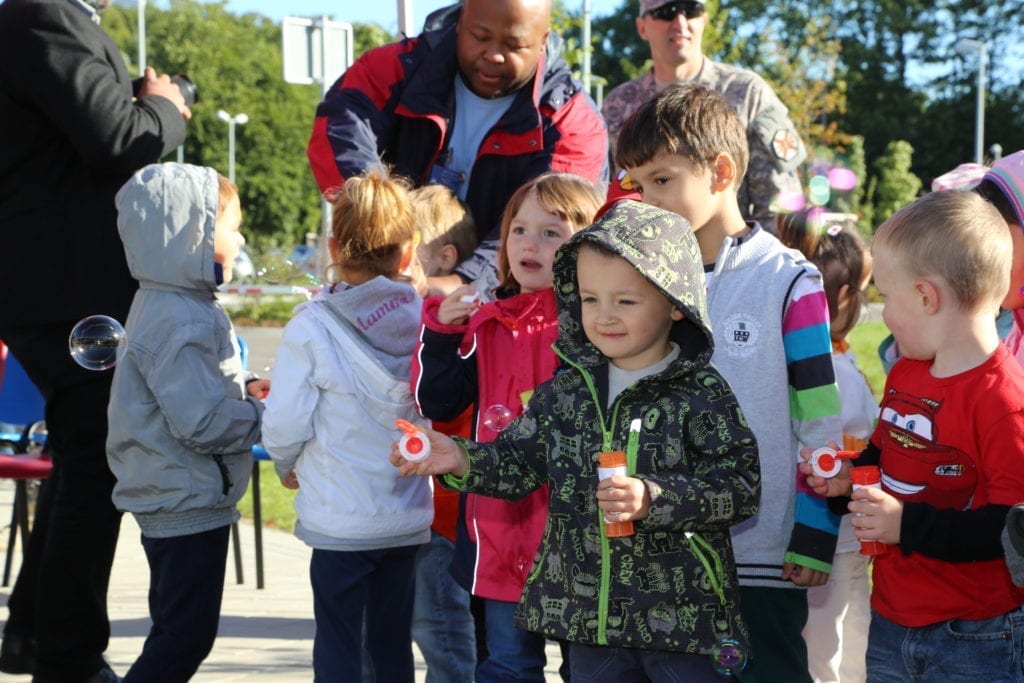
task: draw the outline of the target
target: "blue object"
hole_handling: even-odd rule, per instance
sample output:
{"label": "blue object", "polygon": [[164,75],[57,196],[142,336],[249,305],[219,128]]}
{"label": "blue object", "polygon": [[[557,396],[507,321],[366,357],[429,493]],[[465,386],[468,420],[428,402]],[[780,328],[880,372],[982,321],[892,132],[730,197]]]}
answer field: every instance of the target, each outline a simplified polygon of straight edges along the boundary
{"label": "blue object", "polygon": [[0,425],[18,428],[18,432],[12,436],[6,432],[0,431],[0,440],[19,441],[22,435],[21,431],[26,427],[45,418],[45,400],[15,357],[8,351],[0,384]]}

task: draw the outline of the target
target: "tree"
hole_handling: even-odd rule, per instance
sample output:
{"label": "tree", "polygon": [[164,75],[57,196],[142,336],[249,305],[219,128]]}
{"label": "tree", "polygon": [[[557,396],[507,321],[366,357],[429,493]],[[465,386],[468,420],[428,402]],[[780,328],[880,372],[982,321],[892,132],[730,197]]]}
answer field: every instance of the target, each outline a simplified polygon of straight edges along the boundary
{"label": "tree", "polygon": [[881,224],[899,209],[913,201],[917,196],[922,186],[922,182],[911,170],[913,154],[913,147],[904,140],[894,140],[887,145],[883,154],[874,164],[878,175],[869,186],[868,193],[872,198],[875,210],[873,218],[877,221],[875,227]]}

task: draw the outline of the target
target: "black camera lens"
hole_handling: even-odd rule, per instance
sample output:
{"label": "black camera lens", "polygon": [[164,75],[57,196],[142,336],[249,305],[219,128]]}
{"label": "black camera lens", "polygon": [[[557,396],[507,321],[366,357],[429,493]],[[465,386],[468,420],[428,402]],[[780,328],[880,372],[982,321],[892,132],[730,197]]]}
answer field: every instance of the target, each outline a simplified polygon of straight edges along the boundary
{"label": "black camera lens", "polygon": [[185,102],[186,106],[191,107],[198,101],[199,97],[196,85],[184,74],[177,74],[171,77],[171,82],[177,85]]}

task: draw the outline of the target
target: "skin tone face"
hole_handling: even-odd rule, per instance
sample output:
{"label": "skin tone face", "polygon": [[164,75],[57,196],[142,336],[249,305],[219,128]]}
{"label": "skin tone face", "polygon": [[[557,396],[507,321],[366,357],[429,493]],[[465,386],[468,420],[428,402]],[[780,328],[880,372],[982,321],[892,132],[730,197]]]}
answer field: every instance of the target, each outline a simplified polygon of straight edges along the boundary
{"label": "skin tone face", "polygon": [[587,337],[616,367],[626,370],[638,370],[651,366],[664,358],[670,352],[669,333],[673,322],[683,319],[683,313],[670,302],[665,295],[622,258],[610,256],[585,247],[579,251],[577,273],[581,299],[583,329]]}
{"label": "skin tone face", "polygon": [[649,13],[636,19],[636,25],[639,36],[649,43],[656,79],[663,82],[686,80],[696,75],[699,71],[703,62],[702,47],[702,39],[707,20],[707,13],[692,19],[686,19],[683,13],[668,21],[659,20]]}
{"label": "skin tone face", "polygon": [[920,330],[927,318],[922,302],[922,293],[920,283],[909,275],[902,266],[899,259],[881,249],[877,249],[872,251],[873,259],[874,281],[879,294],[884,298],[883,319],[899,346],[901,356],[912,359],[927,360],[934,356],[934,350],[927,348]]}
{"label": "skin tone face", "polygon": [[245,243],[245,237],[240,233],[241,218],[240,201],[236,195],[228,203],[215,221],[214,244],[214,260],[222,266],[224,283],[230,282],[233,274],[233,266]]}
{"label": "skin tone face", "polygon": [[535,73],[541,56],[544,52],[550,25],[550,2],[545,0],[466,0],[457,25],[457,55],[460,71],[466,83],[475,94],[489,99],[517,92],[529,82]]}
{"label": "skin tone face", "polygon": [[510,224],[510,228],[504,247],[509,259],[510,269],[522,292],[534,292],[550,289],[553,285],[552,267],[556,250],[573,234],[573,227],[559,215],[545,209],[537,200],[535,195],[531,193],[525,199]]}
{"label": "skin tone face", "polygon": [[1024,230],[1021,225],[1009,223],[1012,240],[1012,260],[1010,278],[1010,287],[1001,305],[1005,309],[1011,310],[1024,307],[1024,294],[1021,293],[1021,289],[1024,285]]}

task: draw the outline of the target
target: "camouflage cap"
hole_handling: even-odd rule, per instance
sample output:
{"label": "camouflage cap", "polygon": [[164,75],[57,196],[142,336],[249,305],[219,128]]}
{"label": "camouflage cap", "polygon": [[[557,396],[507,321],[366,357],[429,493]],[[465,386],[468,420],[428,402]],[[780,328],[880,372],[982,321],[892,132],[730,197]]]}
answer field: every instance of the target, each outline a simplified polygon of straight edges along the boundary
{"label": "camouflage cap", "polygon": [[702,6],[706,4],[705,0],[639,0],[639,16],[643,16],[645,14],[662,6],[676,2],[684,1],[693,2]]}

